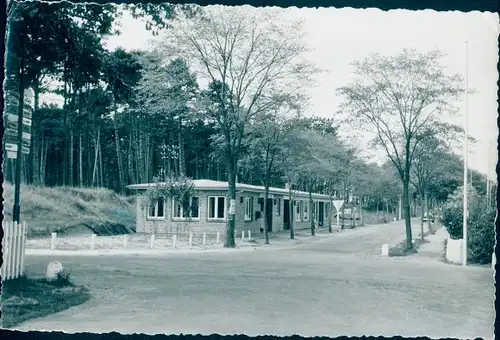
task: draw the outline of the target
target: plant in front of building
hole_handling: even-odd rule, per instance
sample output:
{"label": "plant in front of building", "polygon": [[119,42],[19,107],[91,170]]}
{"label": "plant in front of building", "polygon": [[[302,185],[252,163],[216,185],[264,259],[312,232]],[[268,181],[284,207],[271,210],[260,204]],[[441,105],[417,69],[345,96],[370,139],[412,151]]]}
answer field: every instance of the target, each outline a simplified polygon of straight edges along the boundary
{"label": "plant in front of building", "polygon": [[[195,192],[194,187],[194,182],[189,178],[182,175],[165,177],[162,172],[158,175],[153,177],[153,182],[144,193],[141,200],[141,207],[143,210],[148,208],[149,206],[154,205],[158,202],[165,202],[170,201],[181,202],[184,208],[184,214],[188,220],[191,215],[191,204],[184,204],[184,202],[190,202],[190,200],[194,195]],[[155,223],[153,227],[153,232],[157,232]]]}

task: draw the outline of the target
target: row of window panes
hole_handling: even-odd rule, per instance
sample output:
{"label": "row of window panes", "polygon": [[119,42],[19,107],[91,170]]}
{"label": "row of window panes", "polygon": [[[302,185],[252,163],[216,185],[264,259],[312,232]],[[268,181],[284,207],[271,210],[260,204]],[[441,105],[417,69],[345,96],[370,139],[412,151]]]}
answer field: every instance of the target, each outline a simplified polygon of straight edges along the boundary
{"label": "row of window panes", "polygon": [[[181,203],[175,201],[175,199],[172,200],[172,218],[180,220],[190,218],[194,220],[199,220],[200,216],[200,210],[199,197],[194,196],[187,200]],[[226,197],[210,196],[208,199],[208,219],[225,219],[225,201]],[[160,198],[153,204],[148,205],[147,214],[147,218],[158,219],[162,219],[165,217],[164,210],[165,204],[164,200]]]}
{"label": "row of window panes", "polygon": [[[194,220],[199,220],[199,197],[194,196],[180,204],[173,199],[173,219],[186,219],[189,217]],[[208,199],[208,219],[225,219],[226,196],[210,196]],[[309,219],[308,207],[309,205],[307,201],[294,201],[294,205],[296,206],[296,221],[308,221]],[[163,199],[158,199],[155,204],[148,206],[148,218],[164,218],[164,207],[165,203]],[[253,197],[245,197],[245,220],[248,221],[253,219],[254,208]],[[279,198],[274,200],[276,206],[277,216],[280,216],[281,210],[281,202]],[[325,204],[325,217],[328,217],[329,204]],[[319,212],[319,202],[314,202],[315,210]]]}

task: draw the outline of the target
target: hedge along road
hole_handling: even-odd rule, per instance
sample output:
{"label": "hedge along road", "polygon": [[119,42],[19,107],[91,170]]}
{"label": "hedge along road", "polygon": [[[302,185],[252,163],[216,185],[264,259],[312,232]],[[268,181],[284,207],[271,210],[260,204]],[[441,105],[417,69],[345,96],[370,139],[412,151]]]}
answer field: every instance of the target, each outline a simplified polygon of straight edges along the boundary
{"label": "hedge along road", "polygon": [[58,259],[70,270],[75,281],[87,285],[93,296],[89,302],[57,314],[24,323],[18,329],[32,329],[61,330],[68,332],[88,331],[92,332],[155,333],[247,334],[252,336],[268,334],[281,335],[299,334],[305,336],[323,335],[332,336],[391,335],[470,338],[475,337],[491,338],[493,333],[494,314],[493,271],[487,268],[451,266],[430,258],[420,261],[417,254],[402,261],[395,258],[383,258],[378,255],[382,241],[394,242],[404,238],[404,227],[401,221],[387,225],[355,229],[289,247],[258,248],[254,251],[210,253],[176,254],[155,257],[147,256],[38,257],[27,256],[27,274],[42,275],[49,260]]}

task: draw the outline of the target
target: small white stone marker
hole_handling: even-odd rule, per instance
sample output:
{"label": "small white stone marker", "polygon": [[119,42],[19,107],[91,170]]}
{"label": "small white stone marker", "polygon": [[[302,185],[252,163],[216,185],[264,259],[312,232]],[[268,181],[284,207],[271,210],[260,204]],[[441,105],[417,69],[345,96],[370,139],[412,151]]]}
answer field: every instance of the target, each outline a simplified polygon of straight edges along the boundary
{"label": "small white stone marker", "polygon": [[251,230],[248,230],[248,240],[251,240]]}
{"label": "small white stone marker", "polygon": [[177,236],[178,235],[173,235],[172,238],[172,242],[173,248],[176,248]]}
{"label": "small white stone marker", "polygon": [[152,234],[150,240],[150,248],[152,249],[154,248],[155,238],[155,234]]}
{"label": "small white stone marker", "polygon": [[203,246],[205,246],[206,242],[206,232],[204,232],[203,235],[203,240],[202,243],[203,241]]}
{"label": "small white stone marker", "polygon": [[124,248],[127,248],[128,242],[128,235],[125,234],[123,238],[123,242]]}
{"label": "small white stone marker", "polygon": [[244,237],[245,233],[244,230],[242,230],[241,235],[241,240],[244,241]]}
{"label": "small white stone marker", "polygon": [[192,232],[189,232],[189,247],[193,246],[192,245],[192,242],[193,236]]}
{"label": "small white stone marker", "polygon": [[384,256],[388,256],[389,254],[389,245],[387,244],[383,244],[382,247],[381,255]]}
{"label": "small white stone marker", "polygon": [[46,278],[49,280],[53,280],[57,279],[57,274],[63,270],[63,268],[62,264],[58,261],[50,261],[47,267],[46,276]]}
{"label": "small white stone marker", "polygon": [[94,250],[96,241],[96,234],[92,234],[91,237],[91,250]]}
{"label": "small white stone marker", "polygon": [[56,243],[57,237],[57,233],[53,232],[52,234],[51,232],[51,245],[50,249],[52,250],[56,249]]}
{"label": "small white stone marker", "polygon": [[221,232],[217,231],[216,238],[216,244],[218,245],[220,242],[220,233]]}

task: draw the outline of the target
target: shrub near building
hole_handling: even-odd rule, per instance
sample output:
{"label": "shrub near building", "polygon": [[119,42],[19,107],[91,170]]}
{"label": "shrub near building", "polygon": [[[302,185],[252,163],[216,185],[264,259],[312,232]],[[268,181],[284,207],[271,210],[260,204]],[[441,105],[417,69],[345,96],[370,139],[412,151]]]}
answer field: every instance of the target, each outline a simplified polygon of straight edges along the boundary
{"label": "shrub near building", "polygon": [[[484,197],[479,195],[473,187],[469,186],[468,191],[469,214],[468,223],[468,263],[486,264],[491,262],[491,256],[494,250],[495,238],[495,222],[496,212],[493,206],[488,209],[487,201]],[[441,222],[446,228],[452,239],[463,239],[463,187],[459,187],[455,191],[449,198],[442,212]]]}

